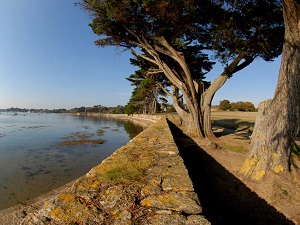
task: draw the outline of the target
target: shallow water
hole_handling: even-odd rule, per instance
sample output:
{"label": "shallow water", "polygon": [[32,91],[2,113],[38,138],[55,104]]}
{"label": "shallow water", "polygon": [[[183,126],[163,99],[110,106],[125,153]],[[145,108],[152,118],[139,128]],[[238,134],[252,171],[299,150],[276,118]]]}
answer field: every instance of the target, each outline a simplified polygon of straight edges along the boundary
{"label": "shallow water", "polygon": [[[33,114],[33,113],[13,115],[13,113],[0,113],[0,210],[11,206],[35,197],[54,189],[87,173],[91,168],[100,163],[117,149],[128,142],[130,139],[143,130],[143,128],[139,127],[128,121],[122,121],[103,118],[97,118],[81,117],[69,115],[53,114]],[[104,144],[94,144],[91,142],[87,142],[73,146],[61,144],[64,141],[71,140],[85,139],[92,140],[104,139]]]}

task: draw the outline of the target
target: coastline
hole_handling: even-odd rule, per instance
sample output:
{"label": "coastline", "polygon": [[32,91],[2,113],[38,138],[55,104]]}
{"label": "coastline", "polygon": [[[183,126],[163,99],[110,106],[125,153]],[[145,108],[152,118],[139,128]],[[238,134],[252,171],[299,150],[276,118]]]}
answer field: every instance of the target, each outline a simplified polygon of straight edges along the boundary
{"label": "coastline", "polygon": [[203,213],[201,205],[197,196],[194,191],[192,182],[188,176],[188,172],[180,155],[168,123],[169,119],[163,118],[147,128],[134,138],[127,144],[117,150],[109,157],[100,164],[92,169],[86,175],[86,176],[77,182],[67,191],[56,196],[47,202],[41,209],[26,216],[22,223],[23,224],[102,224],[201,224],[206,225],[210,224]]}
{"label": "coastline", "polygon": [[[8,208],[0,210],[0,225],[8,225],[19,224],[26,215],[41,208],[44,204],[46,202],[58,194],[65,191],[69,188],[76,182],[81,179],[84,175],[60,187],[50,191],[42,195]],[[146,128],[161,118],[166,116],[164,115],[145,115],[139,114],[135,115],[119,114],[110,114],[88,113],[83,114],[76,114],[79,115],[84,115],[90,117],[98,117],[102,116],[103,117],[124,120],[129,120],[138,125],[143,126],[141,127]]]}
{"label": "coastline", "polygon": [[141,126],[146,127],[147,127],[157,121],[161,118],[167,116],[164,114],[149,115],[147,114],[135,114],[131,115],[123,114],[109,114],[91,113],[86,113],[82,114],[78,114],[80,115],[84,115],[90,117],[102,117],[118,119],[125,120],[129,120],[134,122]]}

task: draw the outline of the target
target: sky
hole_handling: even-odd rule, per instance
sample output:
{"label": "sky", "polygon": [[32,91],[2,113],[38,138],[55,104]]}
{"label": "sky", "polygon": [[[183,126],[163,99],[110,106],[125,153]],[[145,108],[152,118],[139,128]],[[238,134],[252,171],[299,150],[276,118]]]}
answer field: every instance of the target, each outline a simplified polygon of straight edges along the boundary
{"label": "sky", "polygon": [[[99,48],[94,45],[94,41],[98,38],[88,25],[91,20],[86,13],[74,5],[77,0],[1,0],[0,15],[0,109],[15,107],[23,108],[54,109],[64,108],[69,109],[83,106],[87,107],[97,105],[109,106],[126,105],[131,95],[133,88],[125,78],[134,73],[137,68],[130,65],[129,60],[132,56],[130,52],[123,52],[119,49],[112,47]],[[231,102],[242,101],[249,101],[255,104],[272,97],[276,86],[280,63],[280,58],[270,63],[262,60],[257,60],[245,69],[234,75],[216,94],[213,101],[213,105],[217,105],[222,100],[227,99]],[[222,67],[218,64],[207,76],[207,80],[214,80],[222,71]]]}

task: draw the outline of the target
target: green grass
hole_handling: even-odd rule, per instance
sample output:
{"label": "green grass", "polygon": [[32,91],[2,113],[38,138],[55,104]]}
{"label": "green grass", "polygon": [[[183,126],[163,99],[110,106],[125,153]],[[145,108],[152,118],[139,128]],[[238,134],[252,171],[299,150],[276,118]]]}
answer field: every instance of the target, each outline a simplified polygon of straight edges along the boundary
{"label": "green grass", "polygon": [[124,153],[118,154],[109,164],[109,165],[101,174],[101,178],[102,182],[113,184],[122,183],[130,183],[135,180],[137,180],[143,177],[146,170],[152,165],[152,161],[150,159],[144,158],[138,158],[135,156]]}
{"label": "green grass", "polygon": [[296,145],[294,145],[292,149],[292,151],[296,156],[300,157],[300,147]]}
{"label": "green grass", "polygon": [[236,146],[230,145],[223,143],[219,143],[219,146],[222,148],[232,151],[239,153],[244,153],[245,151],[243,147],[241,146]]}
{"label": "green grass", "polygon": [[251,133],[253,132],[254,122],[247,121],[243,121],[238,119],[218,119],[216,120],[212,120],[212,125],[214,126],[218,126],[226,128],[231,129],[238,131],[246,131]]}

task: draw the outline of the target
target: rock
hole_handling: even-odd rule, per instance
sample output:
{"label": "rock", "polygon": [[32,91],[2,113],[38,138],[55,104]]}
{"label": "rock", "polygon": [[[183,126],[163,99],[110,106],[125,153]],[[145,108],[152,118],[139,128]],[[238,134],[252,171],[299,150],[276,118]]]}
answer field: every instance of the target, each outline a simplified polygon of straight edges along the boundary
{"label": "rock", "polygon": [[185,216],[176,214],[168,215],[170,214],[157,214],[159,215],[155,215],[147,217],[146,220],[140,223],[142,225],[147,225],[151,224],[156,225],[184,225],[186,224],[186,220]]}
{"label": "rock", "polygon": [[211,225],[211,224],[204,216],[200,215],[191,215],[187,217],[186,225]]}
{"label": "rock", "polygon": [[202,212],[202,209],[200,205],[194,199],[189,196],[185,194],[180,194],[175,192],[171,192],[169,193],[164,193],[160,195],[156,196],[150,196],[142,200],[141,203],[142,206],[153,207],[153,208],[171,210],[188,214],[197,214]]}
{"label": "rock", "polygon": [[113,219],[113,221],[109,224],[116,225],[131,225],[132,223],[131,221],[132,217],[131,213],[129,211],[125,210],[122,211],[118,210],[116,215]]}
{"label": "rock", "polygon": [[168,176],[164,178],[163,177],[162,188],[165,191],[193,191],[193,185],[190,179],[186,176]]}
{"label": "rock", "polygon": [[161,185],[160,187],[161,182],[161,178],[154,178],[150,180],[149,184],[145,185],[141,190],[141,196],[144,197],[149,195],[153,195],[158,194],[162,191]]}

